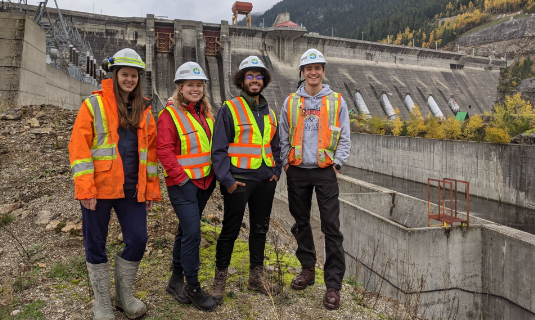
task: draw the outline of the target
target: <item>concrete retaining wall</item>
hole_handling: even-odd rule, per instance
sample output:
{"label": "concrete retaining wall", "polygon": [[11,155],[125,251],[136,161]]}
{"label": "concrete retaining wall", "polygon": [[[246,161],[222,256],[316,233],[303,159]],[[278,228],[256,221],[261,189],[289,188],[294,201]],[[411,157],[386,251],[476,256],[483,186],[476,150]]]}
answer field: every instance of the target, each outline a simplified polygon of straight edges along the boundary
{"label": "concrete retaining wall", "polygon": [[531,187],[535,181],[535,167],[531,164],[535,163],[535,147],[519,145],[506,145],[486,143],[389,136],[361,134],[352,134],[351,138],[352,142],[351,153],[347,165],[400,178],[423,183],[427,183],[428,178],[438,179],[443,178],[449,178],[470,181],[470,194],[529,208],[535,208],[535,188]]}
{"label": "concrete retaining wall", "polygon": [[0,76],[0,112],[13,105],[52,104],[68,109],[77,110],[84,99],[98,88],[88,83],[82,83],[72,78],[63,72],[46,63],[46,37],[44,31],[35,23],[25,15],[13,13],[0,13],[0,29],[4,31],[0,35]]}
{"label": "concrete retaining wall", "polygon": [[[446,229],[439,227],[427,227],[427,203],[418,199],[351,178],[339,174],[341,229],[344,235],[344,248],[346,252],[346,277],[355,275],[367,290],[380,292],[403,303],[429,319],[535,319],[535,300],[532,293],[535,289],[535,283],[532,279],[532,266],[535,262],[535,235],[530,234],[473,217],[469,228]],[[277,187],[276,197],[287,202],[286,179],[284,172]],[[313,202],[312,213],[314,217],[319,218],[318,206]]]}

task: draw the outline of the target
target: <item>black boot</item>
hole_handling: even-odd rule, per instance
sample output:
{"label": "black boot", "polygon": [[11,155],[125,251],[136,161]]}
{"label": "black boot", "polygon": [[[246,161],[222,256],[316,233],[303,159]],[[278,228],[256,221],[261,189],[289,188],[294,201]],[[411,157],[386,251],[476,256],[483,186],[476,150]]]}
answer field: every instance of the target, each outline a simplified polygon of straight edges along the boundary
{"label": "black boot", "polygon": [[180,303],[185,304],[189,304],[191,303],[186,297],[184,294],[184,279],[183,275],[180,275],[173,273],[170,279],[166,288],[166,291],[174,297],[174,299]]}
{"label": "black boot", "polygon": [[203,291],[200,285],[195,287],[187,283],[184,287],[184,293],[187,299],[198,309],[204,311],[213,311],[217,304],[213,298],[209,295]]}

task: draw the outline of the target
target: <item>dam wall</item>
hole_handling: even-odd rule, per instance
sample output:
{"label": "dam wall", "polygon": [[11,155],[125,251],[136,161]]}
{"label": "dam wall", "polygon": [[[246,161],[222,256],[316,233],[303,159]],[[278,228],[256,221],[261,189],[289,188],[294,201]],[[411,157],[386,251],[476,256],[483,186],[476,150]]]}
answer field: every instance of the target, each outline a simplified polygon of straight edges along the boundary
{"label": "dam wall", "polygon": [[395,177],[427,184],[427,178],[436,179],[450,178],[470,182],[470,194],[531,209],[535,208],[535,190],[532,186],[535,181],[535,170],[532,165],[535,161],[535,147],[526,145],[502,144],[496,144],[479,142],[446,140],[362,134],[353,133],[351,137],[351,154],[346,165]]}
{"label": "dam wall", "polygon": [[52,104],[68,109],[77,110],[85,98],[98,88],[92,84],[80,82],[72,78],[67,74],[46,63],[46,43],[45,32],[34,22],[25,15],[16,13],[0,13],[0,29],[4,31],[0,35],[0,84],[0,113],[13,105]]}
{"label": "dam wall", "polygon": [[[459,53],[308,34],[306,28],[271,27],[267,28],[232,26],[225,19],[218,24],[197,21],[162,19],[151,14],[141,17],[126,18],[62,10],[65,20],[75,23],[83,40],[89,42],[98,63],[122,48],[129,47],[137,51],[146,62],[147,67],[143,76],[145,96],[153,99],[155,110],[160,110],[176,88],[173,82],[175,70],[185,61],[197,61],[210,77],[209,88],[210,98],[216,112],[222,102],[237,94],[238,90],[232,86],[231,78],[242,59],[250,55],[258,55],[272,73],[272,82],[263,92],[271,107],[279,112],[286,97],[295,90],[299,77],[298,65],[300,57],[308,48],[316,48],[323,52],[328,62],[324,82],[342,94],[352,112],[361,112],[354,98],[358,92],[370,111],[368,115],[386,116],[380,101],[382,95],[386,97],[402,118],[408,118],[409,110],[404,103],[408,94],[425,116],[431,111],[427,101],[432,97],[445,117],[454,116],[457,111],[449,107],[451,98],[459,105],[460,111],[467,111],[471,114],[481,114],[491,109],[496,99],[500,68],[506,67],[506,62],[489,58],[468,56]],[[51,18],[56,19],[56,10],[50,10]],[[36,7],[30,6],[29,15]]]}

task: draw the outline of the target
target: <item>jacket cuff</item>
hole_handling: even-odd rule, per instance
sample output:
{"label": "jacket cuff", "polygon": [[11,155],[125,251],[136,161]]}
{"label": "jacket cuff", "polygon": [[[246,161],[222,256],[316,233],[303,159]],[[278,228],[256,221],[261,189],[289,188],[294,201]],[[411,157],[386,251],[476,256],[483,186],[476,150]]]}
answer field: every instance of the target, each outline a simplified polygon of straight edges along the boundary
{"label": "jacket cuff", "polygon": [[335,158],[334,160],[334,164],[336,164],[340,165],[341,168],[344,164],[343,162],[338,159]]}
{"label": "jacket cuff", "polygon": [[188,177],[186,177],[186,179],[179,183],[178,186],[183,186],[191,179]]}
{"label": "jacket cuff", "polygon": [[232,178],[230,179],[229,179],[223,182],[221,182],[221,185],[223,185],[223,187],[228,188],[232,186],[236,181],[236,180]]}

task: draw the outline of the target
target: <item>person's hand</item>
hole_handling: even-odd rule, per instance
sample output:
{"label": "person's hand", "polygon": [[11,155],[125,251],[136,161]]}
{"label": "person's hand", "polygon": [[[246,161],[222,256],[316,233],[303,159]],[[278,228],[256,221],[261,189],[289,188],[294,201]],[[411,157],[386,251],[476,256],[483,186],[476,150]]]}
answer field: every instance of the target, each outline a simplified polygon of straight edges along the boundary
{"label": "person's hand", "polygon": [[237,186],[245,186],[245,183],[244,183],[237,181],[233,184],[233,185],[227,188],[227,192],[228,190],[229,194],[231,194],[236,190]]}
{"label": "person's hand", "polygon": [[149,211],[151,211],[153,207],[153,202],[152,200],[149,200],[145,201],[146,210]]}
{"label": "person's hand", "polygon": [[96,205],[97,201],[96,196],[95,198],[89,199],[84,199],[80,200],[81,203],[83,207],[89,210],[94,211],[96,210]]}
{"label": "person's hand", "polygon": [[338,175],[338,171],[335,166],[332,166],[336,174],[336,177]]}
{"label": "person's hand", "polygon": [[276,175],[274,175],[270,178],[269,182],[270,181],[276,180],[274,181],[278,182],[278,179]]}
{"label": "person's hand", "polygon": [[284,167],[284,170],[286,173],[290,165],[288,164],[287,163]]}

